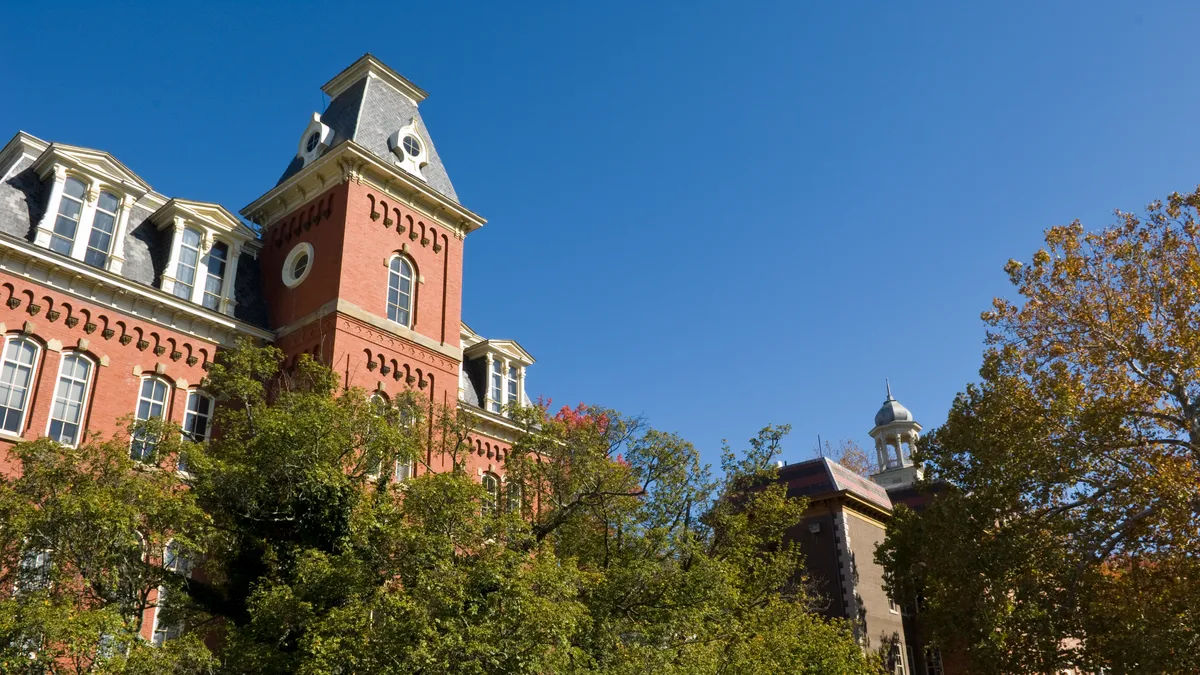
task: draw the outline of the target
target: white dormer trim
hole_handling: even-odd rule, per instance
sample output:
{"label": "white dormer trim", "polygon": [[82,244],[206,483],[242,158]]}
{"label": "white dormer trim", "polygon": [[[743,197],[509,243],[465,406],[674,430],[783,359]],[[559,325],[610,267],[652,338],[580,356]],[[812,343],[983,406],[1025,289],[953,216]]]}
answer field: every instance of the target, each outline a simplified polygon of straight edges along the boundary
{"label": "white dormer trim", "polygon": [[[297,155],[302,160],[304,167],[319,157],[327,149],[332,145],[333,135],[332,129],[321,122],[320,114],[314,112],[310,121],[300,138]],[[309,142],[315,133],[316,141],[310,149]]]}
{"label": "white dormer trim", "polygon": [[184,234],[188,228],[200,234],[199,256],[188,300],[199,305],[203,305],[207,275],[206,256],[217,242],[224,243],[227,248],[226,267],[222,280],[218,311],[232,317],[236,306],[235,289],[238,262],[244,249],[255,255],[261,246],[254,233],[227,210],[216,204],[177,199],[173,199],[149,217],[161,231],[169,227],[173,229],[171,249],[167,265],[161,277],[161,289],[168,293],[175,294]]}
{"label": "white dormer trim", "polygon": [[86,186],[85,197],[69,256],[77,260],[84,260],[94,224],[98,198],[103,191],[112,194],[119,200],[114,229],[104,269],[118,274],[122,272],[124,260],[124,242],[130,214],[135,203],[151,192],[150,186],[108,153],[51,143],[34,162],[31,167],[42,180],[52,177],[50,194],[45,211],[36,227],[35,245],[50,248],[53,229],[61,207],[65,184],[68,178],[77,179]]}
{"label": "white dormer trim", "polygon": [[[428,163],[428,142],[418,131],[415,117],[408,124],[395,132],[387,139],[388,149],[393,153],[395,163],[402,169],[422,180],[427,180],[421,171]],[[418,151],[415,155],[411,154],[405,140],[411,138],[416,140]]]}

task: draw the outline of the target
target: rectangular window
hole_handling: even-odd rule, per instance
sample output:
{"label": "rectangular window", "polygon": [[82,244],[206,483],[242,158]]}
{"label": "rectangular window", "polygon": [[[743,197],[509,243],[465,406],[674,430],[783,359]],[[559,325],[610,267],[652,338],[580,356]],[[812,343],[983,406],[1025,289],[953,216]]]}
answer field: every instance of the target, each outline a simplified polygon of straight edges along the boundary
{"label": "rectangular window", "polygon": [[215,310],[219,310],[221,305],[223,280],[225,274],[228,255],[228,248],[226,244],[218,242],[214,243],[205,259],[206,273],[202,303],[204,307]]}
{"label": "rectangular window", "polygon": [[49,584],[51,569],[51,552],[46,549],[27,549],[22,556],[17,577],[14,586],[14,594],[39,590],[44,588]]}
{"label": "rectangular window", "polygon": [[516,367],[511,367],[508,369],[507,390],[507,403],[521,405],[518,386],[519,374],[519,369]]}
{"label": "rectangular window", "polygon": [[927,647],[925,650],[925,669],[926,675],[945,675],[939,648],[933,647]]}
{"label": "rectangular window", "polygon": [[86,188],[82,182],[74,178],[69,178],[65,181],[57,215],[51,235],[50,249],[59,253],[70,255],[72,250],[81,215]]}
{"label": "rectangular window", "polygon": [[190,440],[198,443],[207,440],[212,416],[213,402],[212,398],[196,390],[190,390],[188,396],[183,426],[184,435]]}
{"label": "rectangular window", "polygon": [[[165,417],[168,393],[169,389],[164,381],[153,378],[147,378],[142,381],[135,417],[135,423],[142,423],[154,419],[161,419]],[[131,458],[140,461],[147,461],[152,457],[157,441],[157,435],[143,428],[135,430],[131,448]]]}
{"label": "rectangular window", "polygon": [[410,461],[407,462],[398,460],[396,462],[395,479],[398,483],[412,478],[414,474],[414,463]]}
{"label": "rectangular window", "polygon": [[102,192],[98,200],[97,207],[92,222],[92,226],[84,259],[87,264],[103,269],[106,265],[111,249],[115,226],[119,201],[112,193]]}
{"label": "rectangular window", "polygon": [[490,388],[491,410],[493,412],[500,413],[503,408],[503,398],[504,389],[503,385],[504,375],[504,367],[502,362],[498,360],[493,360],[492,367]]}
{"label": "rectangular window", "polygon": [[38,351],[38,347],[30,340],[22,338],[11,338],[6,345],[3,360],[0,364],[0,429],[13,433],[20,433],[23,428],[24,417],[28,402],[28,395]]}
{"label": "rectangular window", "polygon": [[197,230],[185,229],[182,234],[178,261],[173,292],[178,297],[189,300],[192,296],[198,266],[201,235]]}
{"label": "rectangular window", "polygon": [[75,446],[79,441],[81,425],[86,401],[92,365],[87,358],[75,353],[69,353],[64,356],[60,365],[59,375],[52,406],[47,434],[51,439],[66,445]]}
{"label": "rectangular window", "polygon": [[166,623],[161,616],[166,598],[166,589],[159,586],[155,610],[154,623],[154,630],[152,640],[152,644],[157,647],[161,647],[166,642],[177,638],[181,635],[183,627],[182,622]]}

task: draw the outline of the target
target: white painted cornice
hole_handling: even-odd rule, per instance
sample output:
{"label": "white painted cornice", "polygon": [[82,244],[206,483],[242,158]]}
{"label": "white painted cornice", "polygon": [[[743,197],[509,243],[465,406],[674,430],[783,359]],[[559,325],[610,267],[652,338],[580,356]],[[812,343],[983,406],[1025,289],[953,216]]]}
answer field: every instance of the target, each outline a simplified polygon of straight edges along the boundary
{"label": "white painted cornice", "polygon": [[372,55],[367,53],[334,77],[321,88],[332,100],[358,81],[367,77],[377,78],[392,87],[412,101],[414,105],[418,104],[429,95],[406,78],[380,61]]}
{"label": "white painted cornice", "polygon": [[139,199],[152,191],[151,186],[109,153],[102,151],[56,143],[51,143],[34,162],[31,168],[45,181],[58,165],[76,170],[100,180],[104,184],[119,189],[122,193],[131,195]]}
{"label": "white painted cornice", "polygon": [[464,355],[468,358],[474,358],[489,352],[506,356],[511,360],[525,366],[531,366],[536,360],[514,340],[492,339],[475,343],[464,350]]}
{"label": "white painted cornice", "polygon": [[432,189],[421,180],[384,160],[354,141],[343,141],[240,211],[243,216],[267,230],[276,222],[297,207],[332,186],[350,180],[369,185],[385,193],[391,198],[419,212],[427,218],[455,231],[460,238],[486,224],[485,219]]}
{"label": "white painted cornice", "polygon": [[256,233],[245,225],[233,214],[219,204],[172,198],[150,216],[150,220],[161,230],[171,225],[176,217],[182,218],[185,222],[194,222],[226,234],[231,238],[256,250],[261,248]]}
{"label": "white painted cornice", "polygon": [[133,282],[110,272],[92,267],[74,259],[62,256],[6,234],[0,234],[0,269],[65,294],[100,305],[111,307],[130,316],[229,347],[234,345],[238,337],[247,336],[263,340],[273,340],[273,333],[183,300],[157,289]]}

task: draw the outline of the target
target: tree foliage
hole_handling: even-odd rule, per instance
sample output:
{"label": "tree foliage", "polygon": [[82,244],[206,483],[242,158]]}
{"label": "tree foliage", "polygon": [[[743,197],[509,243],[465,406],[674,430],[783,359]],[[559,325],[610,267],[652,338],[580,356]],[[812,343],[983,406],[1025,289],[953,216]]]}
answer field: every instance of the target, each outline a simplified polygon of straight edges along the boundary
{"label": "tree foliage", "polygon": [[[548,415],[543,407],[512,410],[512,419],[525,430],[506,457],[507,482],[498,500],[466,470],[467,434],[478,421],[462,411],[436,409],[416,393],[385,400],[356,389],[342,390],[334,373],[306,357],[285,373],[277,349],[245,346],[222,354],[203,386],[219,400],[216,437],[200,446],[181,441],[174,429],[149,430],[159,440],[150,463],[130,461],[127,439],[88,440],[77,451],[46,441],[18,445],[21,477],[0,479],[0,568],[18,576],[29,551],[49,551],[48,579],[18,585],[18,595],[0,599],[6,673],[32,663],[56,672],[585,674],[684,673],[867,673],[872,666],[843,623],[824,620],[811,611],[798,550],[782,537],[805,506],[768,481],[783,429],[767,427],[745,453],[726,452],[723,476],[715,478],[688,442],[615,412],[583,406]],[[183,636],[156,650],[137,637],[141,622],[156,603],[163,622],[184,626]],[[450,458],[454,470],[392,481],[397,462],[425,466],[436,455]],[[171,539],[194,553],[191,575],[166,561],[161,552]]]}
{"label": "tree foliage", "polygon": [[926,621],[942,641],[966,651],[976,672],[1053,672],[1068,665],[1119,672],[1200,672],[1200,352],[1200,252],[1196,219],[1200,191],[1151,204],[1144,216],[1118,212],[1119,224],[1090,234],[1079,223],[1047,230],[1046,244],[1027,265],[1012,260],[1006,268],[1021,301],[999,300],[982,316],[990,328],[980,380],[956,398],[944,426],[926,438],[917,456],[926,462],[927,476],[947,487],[921,515],[901,510],[879,555],[898,594],[923,594]]}

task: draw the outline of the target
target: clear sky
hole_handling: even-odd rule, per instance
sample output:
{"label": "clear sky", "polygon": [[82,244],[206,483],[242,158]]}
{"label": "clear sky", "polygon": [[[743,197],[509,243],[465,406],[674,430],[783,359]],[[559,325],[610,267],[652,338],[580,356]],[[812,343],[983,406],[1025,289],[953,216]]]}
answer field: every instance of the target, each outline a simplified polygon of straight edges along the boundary
{"label": "clear sky", "polygon": [[739,443],[768,422],[794,425],[786,459],[809,458],[817,438],[856,438],[863,446],[889,377],[896,395],[928,427],[941,423],[953,396],[977,375],[984,332],[979,316],[994,295],[1010,293],[1002,264],[1033,254],[1043,228],[1078,218],[1093,228],[1109,223],[1112,208],[1132,209],[1200,182],[1200,96],[1195,48],[1200,6],[1192,3],[917,3],[691,2],[445,2],[218,4],[17,3],[4,9],[5,37],[0,43],[0,136],[22,129],[42,138],[109,150],[164,195],[220,202],[235,212],[271,187],[291,158],[310,115],[324,106],[319,86],[368,50],[430,92],[422,113],[463,203],[490,221],[467,241],[463,319],[486,336],[518,339],[538,360],[528,376],[528,391],[559,403],[594,402],[637,414],[693,440],[712,461],[723,436]]}

